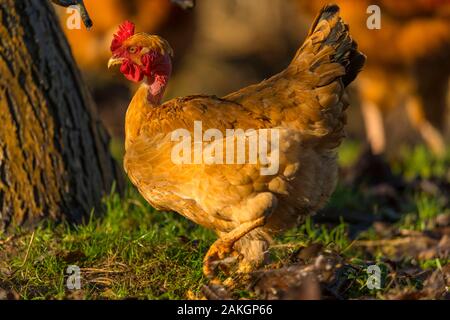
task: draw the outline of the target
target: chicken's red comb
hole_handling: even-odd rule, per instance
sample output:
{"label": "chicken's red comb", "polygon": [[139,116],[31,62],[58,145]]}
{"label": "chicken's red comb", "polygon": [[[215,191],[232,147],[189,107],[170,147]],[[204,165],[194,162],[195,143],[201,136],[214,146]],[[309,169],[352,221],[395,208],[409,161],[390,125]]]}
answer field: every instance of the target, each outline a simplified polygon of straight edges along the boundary
{"label": "chicken's red comb", "polygon": [[122,46],[123,42],[129,38],[130,37],[134,35],[135,31],[135,24],[127,20],[120,25],[118,31],[114,36],[113,40],[111,44],[111,51],[113,52]]}

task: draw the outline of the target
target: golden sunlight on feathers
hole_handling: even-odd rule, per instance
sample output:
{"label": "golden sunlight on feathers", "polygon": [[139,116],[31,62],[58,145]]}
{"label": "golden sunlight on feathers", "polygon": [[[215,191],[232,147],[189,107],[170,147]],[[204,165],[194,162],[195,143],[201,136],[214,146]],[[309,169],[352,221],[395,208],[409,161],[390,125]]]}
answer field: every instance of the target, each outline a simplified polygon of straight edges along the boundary
{"label": "golden sunlight on feathers", "polygon": [[142,32],[136,34],[131,38],[129,40],[124,42],[124,46],[131,46],[138,45],[146,48],[150,48],[157,51],[162,55],[169,54],[172,58],[174,55],[173,50],[168,42],[164,39],[160,37],[155,35],[150,35]]}
{"label": "golden sunlight on feathers", "polygon": [[[336,149],[345,135],[344,126],[346,122],[345,111],[348,105],[345,99],[345,88],[357,75],[363,66],[365,59],[350,36],[348,28],[339,16],[339,7],[327,6],[319,14],[308,37],[290,65],[286,69],[269,79],[221,98],[210,96],[193,96],[175,99],[159,105],[149,103],[149,83],[142,84],[128,108],[126,119],[126,150],[124,165],[128,176],[148,202],[158,209],[176,211],[196,223],[215,230],[220,239],[209,249],[204,261],[204,271],[207,276],[213,276],[216,261],[234,252],[239,256],[239,272],[248,272],[262,263],[272,235],[295,225],[324,206],[334,189],[337,181]],[[228,129],[256,130],[259,134],[264,129],[275,129],[279,131],[279,147],[270,151],[279,153],[279,170],[274,174],[262,175],[261,170],[263,166],[261,162],[240,164],[175,164],[170,156],[175,143],[171,139],[171,133],[175,130],[182,128],[193,134],[195,121],[202,121],[203,130],[214,129],[224,132]],[[130,38],[131,43],[142,45],[149,39],[140,35],[140,41]]]}

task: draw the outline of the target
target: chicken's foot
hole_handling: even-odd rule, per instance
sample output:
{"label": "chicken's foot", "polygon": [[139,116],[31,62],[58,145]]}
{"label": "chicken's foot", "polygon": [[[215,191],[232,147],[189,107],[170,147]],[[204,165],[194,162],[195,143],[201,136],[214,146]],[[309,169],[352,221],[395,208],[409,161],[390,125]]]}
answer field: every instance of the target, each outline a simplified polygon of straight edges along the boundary
{"label": "chicken's foot", "polygon": [[257,228],[264,225],[266,221],[266,217],[261,217],[261,218],[248,222],[242,224],[238,227],[230,232],[226,234],[219,239],[211,246],[206,255],[203,262],[203,272],[206,277],[210,279],[214,278],[215,274],[214,270],[217,264],[217,261],[223,259],[229,254],[233,251],[233,247],[236,242],[248,233]]}

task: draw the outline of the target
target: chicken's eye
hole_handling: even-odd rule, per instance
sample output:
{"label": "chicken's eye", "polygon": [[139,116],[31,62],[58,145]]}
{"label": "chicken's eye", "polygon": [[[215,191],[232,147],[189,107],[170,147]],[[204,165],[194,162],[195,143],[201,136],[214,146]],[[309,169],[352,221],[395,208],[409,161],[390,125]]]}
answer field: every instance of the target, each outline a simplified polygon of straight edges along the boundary
{"label": "chicken's eye", "polygon": [[128,50],[129,53],[134,54],[138,52],[138,48],[135,46],[131,46],[133,47],[129,47]]}

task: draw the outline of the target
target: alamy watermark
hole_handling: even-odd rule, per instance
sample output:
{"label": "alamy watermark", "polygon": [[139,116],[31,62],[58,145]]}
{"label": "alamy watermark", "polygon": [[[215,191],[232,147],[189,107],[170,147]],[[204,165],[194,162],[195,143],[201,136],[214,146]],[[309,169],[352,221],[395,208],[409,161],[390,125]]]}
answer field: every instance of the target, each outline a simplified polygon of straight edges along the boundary
{"label": "alamy watermark", "polygon": [[75,265],[71,265],[67,267],[66,272],[69,275],[67,279],[66,284],[67,289],[72,290],[80,290],[81,288],[81,271],[79,267]]}
{"label": "alamy watermark", "polygon": [[66,12],[68,16],[66,20],[66,25],[67,29],[72,30],[80,30],[81,28],[82,22],[82,18],[79,6],[75,5],[74,5],[67,7]]}
{"label": "alamy watermark", "polygon": [[366,21],[366,25],[369,30],[380,30],[381,28],[381,8],[377,5],[371,5],[367,7],[366,13],[370,15],[369,16]]}
{"label": "alamy watermark", "polygon": [[172,162],[176,164],[204,164],[208,165],[219,164],[260,164],[260,175],[274,175],[278,173],[279,169],[279,148],[280,134],[279,129],[250,129],[245,131],[242,129],[226,129],[224,133],[218,129],[209,129],[203,132],[203,126],[201,121],[195,121],[194,124],[193,136],[188,129],[178,129],[172,132],[171,137],[171,142],[177,142],[172,149],[171,156]]}
{"label": "alamy watermark", "polygon": [[380,267],[376,265],[369,265],[367,269],[368,278],[366,284],[368,289],[372,290],[377,289],[375,290],[380,290],[381,288],[381,278],[382,272]]}

